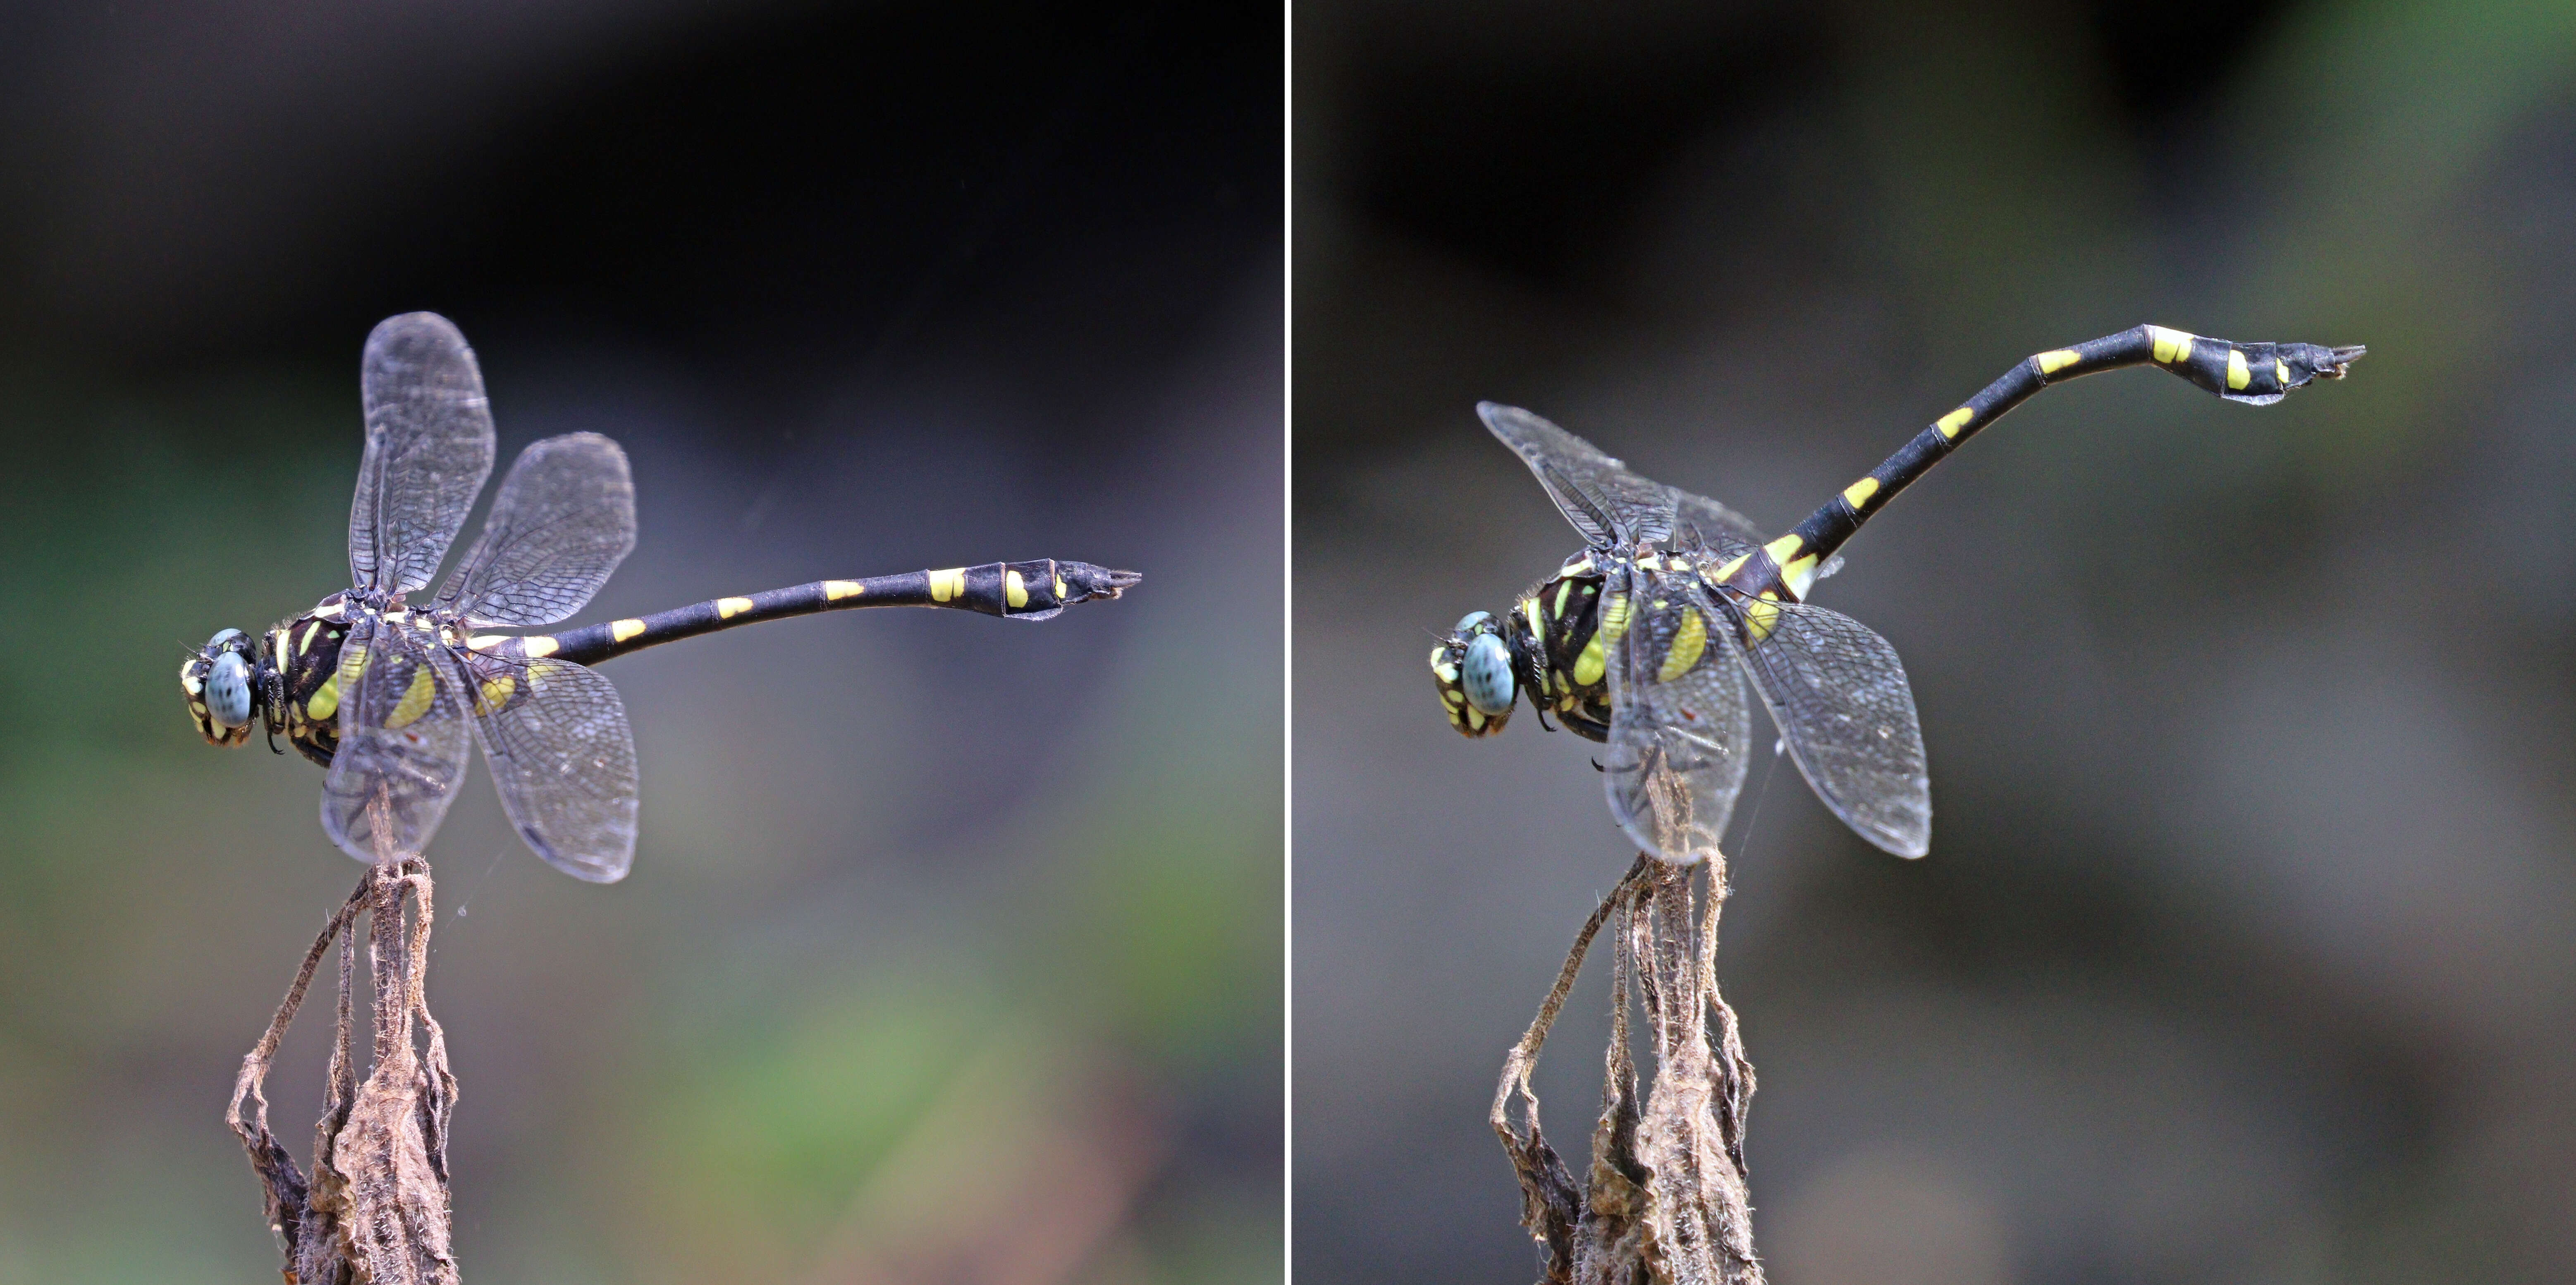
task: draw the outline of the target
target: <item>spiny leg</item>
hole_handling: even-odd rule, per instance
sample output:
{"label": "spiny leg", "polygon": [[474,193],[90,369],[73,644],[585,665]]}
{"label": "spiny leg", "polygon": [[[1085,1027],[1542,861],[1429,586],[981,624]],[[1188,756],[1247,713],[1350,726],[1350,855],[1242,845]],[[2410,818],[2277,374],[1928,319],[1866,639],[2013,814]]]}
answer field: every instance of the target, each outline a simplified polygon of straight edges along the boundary
{"label": "spiny leg", "polygon": [[1924,430],[1870,473],[1821,506],[1793,530],[1765,547],[1769,565],[1754,557],[1731,569],[1733,583],[1754,594],[1776,585],[1803,599],[1818,566],[1898,493],[1970,437],[2049,385],[2124,367],[2154,365],[2228,400],[2260,405],[2280,400],[2288,391],[2320,378],[2341,378],[2365,347],[2331,347],[2302,343],[2234,343],[2148,324],[2116,334],[2031,356]]}

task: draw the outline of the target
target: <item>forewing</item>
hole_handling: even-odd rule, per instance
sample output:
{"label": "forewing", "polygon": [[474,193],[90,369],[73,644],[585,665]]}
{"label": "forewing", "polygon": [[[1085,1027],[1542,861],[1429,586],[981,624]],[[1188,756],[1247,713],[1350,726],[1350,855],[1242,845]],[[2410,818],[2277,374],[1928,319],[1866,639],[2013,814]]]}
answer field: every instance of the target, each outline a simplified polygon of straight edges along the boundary
{"label": "forewing", "polygon": [[1765,543],[1765,538],[1749,519],[1717,501],[1674,488],[1667,487],[1675,508],[1675,545],[1695,546],[1729,559],[1748,553]]}
{"label": "forewing", "polygon": [[455,795],[466,766],[469,738],[461,679],[432,634],[361,615],[343,643],[337,683],[338,744],[323,789],[321,816],[325,831],[340,848],[364,862],[388,861],[422,853]]}
{"label": "forewing", "polygon": [[1802,774],[1828,809],[1874,845],[1902,857],[1919,857],[1929,850],[1930,806],[1925,754],[1915,704],[1900,661],[1892,645],[1858,622],[1834,611],[1802,603],[1743,603],[1743,610],[1765,614],[1776,608],[1767,637],[1754,638],[1742,648],[1747,667]]}
{"label": "forewing", "polygon": [[494,459],[494,433],[480,372],[472,352],[450,321],[429,312],[387,318],[370,333],[362,360],[362,394],[366,426],[366,444],[351,514],[349,552],[354,585],[390,592],[409,592],[428,585],[489,474]]}
{"label": "forewing", "polygon": [[1523,458],[1556,504],[1592,548],[1629,547],[1640,541],[1662,541],[1672,534],[1675,492],[1634,473],[1583,439],[1524,409],[1487,402],[1477,408],[1491,432]]}
{"label": "forewing", "polygon": [[636,532],[633,486],[626,457],[614,440],[590,432],[544,439],[527,446],[503,481],[478,541],[450,575],[438,594],[440,603],[477,625],[539,626],[567,618],[588,602],[635,544]]}
{"label": "forewing", "polygon": [[1630,627],[1607,651],[1605,669],[1613,712],[1608,736],[1605,787],[1613,816],[1644,851],[1686,865],[1714,855],[1746,776],[1750,718],[1732,627],[1689,579],[1641,575],[1634,580]]}
{"label": "forewing", "polygon": [[533,851],[563,872],[586,881],[605,883],[623,879],[631,866],[636,837],[637,769],[631,731],[619,697],[610,682],[581,665],[553,658],[513,663],[479,655],[474,658],[476,726],[506,814]]}

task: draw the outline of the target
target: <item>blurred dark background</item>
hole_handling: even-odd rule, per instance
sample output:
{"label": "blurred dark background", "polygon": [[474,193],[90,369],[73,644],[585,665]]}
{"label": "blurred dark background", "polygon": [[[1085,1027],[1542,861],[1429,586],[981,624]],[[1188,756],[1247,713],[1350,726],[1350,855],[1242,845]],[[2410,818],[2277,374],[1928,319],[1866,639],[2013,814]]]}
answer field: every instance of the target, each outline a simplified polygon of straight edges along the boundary
{"label": "blurred dark background", "polygon": [[[1746,791],[1720,973],[1761,1078],[1748,1134],[1757,1239],[1777,1283],[2564,1281],[2576,1277],[2576,733],[2576,368],[2566,348],[2576,277],[2576,10],[2505,5],[1505,4],[1300,4],[1295,78],[1295,1246],[1300,1270],[1333,1281],[1518,1281],[1534,1271],[1510,1171],[1484,1119],[1502,1054],[1529,1020],[1580,921],[1629,861],[1603,806],[1592,744],[1520,721],[1496,742],[1467,744],[1442,721],[1422,657],[1464,611],[1499,608],[1579,544],[1528,474],[1474,419],[1480,397],[1531,406],[1660,480],[1716,496],[1779,531],[2023,355],[2150,321],[2223,337],[2371,345],[2353,377],[2258,411],[2139,370],[2052,390],[1978,440],[1873,523],[1817,598],[1876,627],[1908,661],[1929,745],[1936,819],[1929,858],[1899,863],[1834,824],[1785,763]],[[1551,1132],[1581,1172],[1606,1030],[1606,983],[1597,959],[1540,1069]]]}
{"label": "blurred dark background", "polygon": [[[173,682],[182,652],[224,625],[256,630],[345,585],[344,524],[360,446],[356,359],[377,318],[424,307],[454,317],[481,355],[506,461],[535,437],[594,428],[624,443],[638,480],[641,544],[582,621],[822,578],[1051,555],[1143,570],[1140,591],[1033,628],[952,613],[855,612],[702,639],[614,663],[643,762],[643,838],[632,877],[603,889],[554,874],[511,837],[479,767],[435,843],[440,901],[431,987],[464,1089],[455,1124],[456,1243],[469,1280],[1273,1280],[1280,1256],[1282,37],[1278,13],[1191,6],[663,3],[370,6],[13,5],[0,19],[0,639],[0,1114],[0,1281],[274,1281],[256,1185],[219,1116],[235,1070],[356,867],[322,838],[310,765],[198,742]],[[271,1080],[277,1128],[302,1154],[319,1096],[329,999],[316,996]]]}

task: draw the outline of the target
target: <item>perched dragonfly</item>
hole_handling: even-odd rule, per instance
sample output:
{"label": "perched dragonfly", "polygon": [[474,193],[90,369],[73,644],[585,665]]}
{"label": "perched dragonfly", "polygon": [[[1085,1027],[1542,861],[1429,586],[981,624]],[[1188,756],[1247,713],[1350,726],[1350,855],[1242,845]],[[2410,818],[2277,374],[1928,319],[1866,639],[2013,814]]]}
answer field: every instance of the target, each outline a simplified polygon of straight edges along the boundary
{"label": "perched dragonfly", "polygon": [[1693,863],[1714,853],[1746,775],[1750,724],[1747,675],[1809,786],[1834,814],[1875,846],[1905,858],[1928,852],[1931,809],[1923,743],[1910,686],[1893,647],[1854,619],[1804,602],[1811,585],[1838,567],[1837,550],[1879,509],[1966,439],[2049,384],[2112,369],[2153,364],[2227,400],[2263,406],[2318,378],[2342,378],[2363,347],[2229,342],[2150,325],[2030,357],[1929,427],[1786,534],[1767,541],[1747,519],[1715,501],[1645,479],[1582,439],[1525,410],[1486,402],[1478,409],[1488,428],[1525,461],[1588,547],[1520,597],[1507,616],[1471,612],[1429,656],[1448,720],[1471,739],[1500,732],[1520,695],[1579,735],[1606,743],[1605,784],[1611,814],[1640,848],[1670,862]]}
{"label": "perched dragonfly", "polygon": [[323,829],[345,852],[370,863],[422,852],[459,789],[473,739],[481,742],[507,816],[538,856],[580,880],[611,883],[628,873],[636,841],[637,771],[631,731],[617,691],[588,666],[660,643],[774,619],[832,610],[903,606],[951,607],[1022,621],[1046,620],[1074,603],[1115,598],[1141,580],[1137,573],[1049,559],[816,582],[538,636],[475,632],[552,625],[584,607],[636,542],[633,489],[626,457],[614,440],[590,432],[556,436],[528,445],[502,482],[480,537],[427,602],[408,601],[431,582],[492,468],[496,440],[478,363],[455,326],[433,313],[412,313],[381,322],[366,341],[361,376],[366,436],[347,542],[354,586],[256,636],[225,628],[184,661],[179,678],[198,731],[220,747],[246,744],[255,718],[328,771],[320,807]]}

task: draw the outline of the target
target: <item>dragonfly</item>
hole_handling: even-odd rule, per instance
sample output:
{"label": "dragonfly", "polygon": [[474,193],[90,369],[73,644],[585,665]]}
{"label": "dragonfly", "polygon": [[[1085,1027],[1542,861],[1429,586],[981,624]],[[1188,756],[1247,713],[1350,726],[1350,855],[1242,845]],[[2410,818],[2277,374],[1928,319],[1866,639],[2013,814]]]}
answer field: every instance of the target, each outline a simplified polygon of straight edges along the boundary
{"label": "dragonfly", "polygon": [[426,311],[385,319],[366,340],[360,373],[366,435],[348,531],[352,586],[255,636],[224,628],[184,659],[179,678],[196,730],[218,747],[247,744],[255,721],[327,770],[319,815],[333,843],[362,862],[387,862],[422,853],[464,781],[472,742],[480,742],[507,817],[530,849],[560,871],[587,882],[616,882],[630,871],[637,837],[638,771],[630,724],[616,689],[590,667],[647,647],[744,625],[827,611],[882,607],[943,607],[1026,621],[1048,620],[1075,603],[1118,598],[1142,577],[1082,562],[1044,559],[814,582],[547,634],[485,632],[553,626],[583,608],[636,543],[634,491],[625,452],[608,436],[577,432],[530,443],[501,482],[480,535],[432,595],[421,600],[493,469],[496,435],[478,363],[458,328]]}
{"label": "dragonfly", "polygon": [[2230,401],[2264,406],[2319,378],[2341,379],[2365,347],[2235,342],[2148,325],[2026,358],[1775,540],[1719,502],[1646,479],[1585,440],[1524,409],[1485,402],[1477,410],[1491,432],[1521,457],[1586,546],[1517,599],[1509,613],[1469,612],[1430,653],[1429,662],[1448,721],[1470,739],[1498,734],[1523,694],[1541,718],[1605,745],[1604,783],[1611,816],[1644,853],[1681,865],[1714,856],[1749,767],[1750,687],[1758,694],[1788,754],[1823,805],[1869,843],[1904,858],[1929,852],[1931,808],[1924,744],[1910,684],[1894,647],[1855,619],[1805,601],[1813,584],[1839,568],[1838,550],[1887,503],[1971,436],[2049,385],[2121,367],[2155,366]]}

